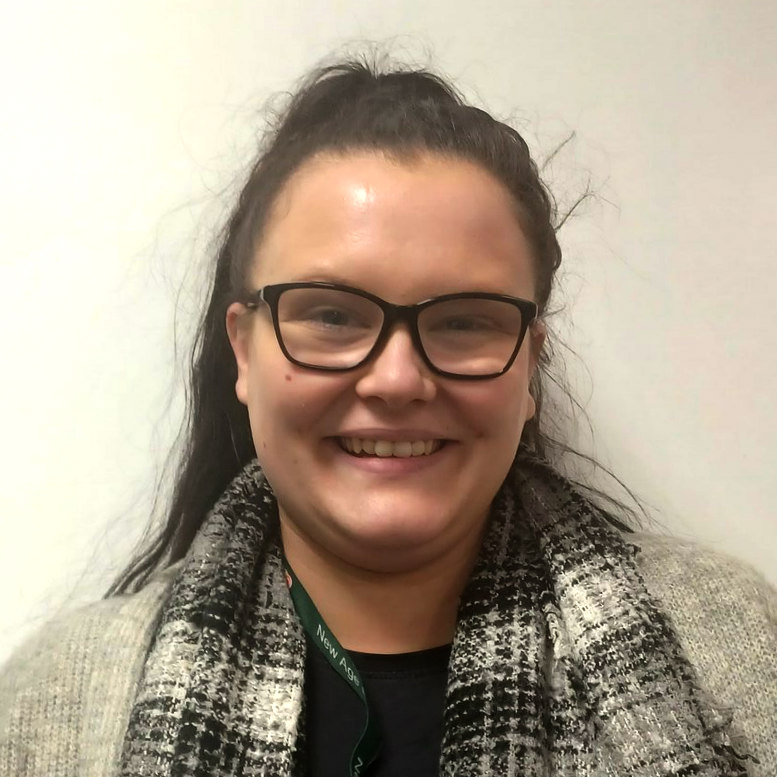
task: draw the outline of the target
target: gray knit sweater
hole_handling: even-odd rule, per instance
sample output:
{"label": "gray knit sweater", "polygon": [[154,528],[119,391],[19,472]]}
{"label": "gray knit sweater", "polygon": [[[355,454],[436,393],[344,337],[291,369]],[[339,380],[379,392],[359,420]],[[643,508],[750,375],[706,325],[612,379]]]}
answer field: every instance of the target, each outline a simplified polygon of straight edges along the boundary
{"label": "gray knit sweater", "polygon": [[[113,598],[72,613],[51,623],[19,650],[0,674],[0,777],[108,777],[116,773],[130,710],[160,609],[174,575],[168,569],[135,595]],[[719,703],[733,711],[733,731],[743,737],[746,750],[760,760],[759,764],[748,762],[750,775],[777,776],[777,595],[756,572],[736,561],[669,538],[640,535],[628,538],[641,546],[640,567],[649,591],[663,605],[702,684]]]}

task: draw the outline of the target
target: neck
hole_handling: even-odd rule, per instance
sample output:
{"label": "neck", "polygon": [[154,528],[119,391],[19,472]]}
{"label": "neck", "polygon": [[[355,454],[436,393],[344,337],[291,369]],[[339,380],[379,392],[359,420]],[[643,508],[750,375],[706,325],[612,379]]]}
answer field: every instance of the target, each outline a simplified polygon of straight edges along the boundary
{"label": "neck", "polygon": [[396,571],[375,571],[344,560],[312,542],[286,521],[281,520],[281,532],[284,552],[291,567],[315,604],[321,616],[346,650],[369,653],[392,654],[418,651],[450,643],[454,634],[460,596],[472,571],[480,544],[480,535],[475,541],[407,569]]}

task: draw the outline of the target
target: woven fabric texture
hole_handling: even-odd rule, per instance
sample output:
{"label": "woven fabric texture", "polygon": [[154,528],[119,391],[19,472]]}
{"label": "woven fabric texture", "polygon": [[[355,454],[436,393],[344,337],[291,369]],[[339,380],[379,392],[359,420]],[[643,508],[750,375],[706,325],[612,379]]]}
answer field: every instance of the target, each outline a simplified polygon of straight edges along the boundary
{"label": "woven fabric texture", "polygon": [[[539,462],[527,462],[515,493],[504,491],[497,503],[478,566],[463,597],[450,668],[442,775],[725,774],[771,774],[775,769],[774,593],[756,576],[734,563],[669,541],[625,540],[568,484]],[[254,464],[235,481],[209,517],[185,562],[134,596],[110,600],[49,627],[8,665],[0,680],[0,775],[217,774],[278,775],[299,773],[304,644],[280,569],[274,499]]]}

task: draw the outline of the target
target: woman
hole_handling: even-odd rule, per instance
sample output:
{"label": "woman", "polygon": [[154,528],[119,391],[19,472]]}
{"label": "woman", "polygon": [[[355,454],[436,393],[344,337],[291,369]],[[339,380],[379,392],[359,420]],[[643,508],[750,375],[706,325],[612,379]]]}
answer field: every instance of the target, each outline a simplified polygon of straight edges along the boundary
{"label": "woman", "polygon": [[297,94],[257,161],[227,227],[194,361],[190,438],[165,532],[128,570],[105,601],[48,627],[8,665],[0,685],[0,774],[157,775],[750,775],[775,773],[774,594],[756,575],[731,560],[633,532],[587,499],[548,464],[541,381],[547,351],[544,315],[560,257],[550,200],[519,134],[459,98],[438,78],[422,72],[377,72],[361,64],[344,64],[315,73]]}

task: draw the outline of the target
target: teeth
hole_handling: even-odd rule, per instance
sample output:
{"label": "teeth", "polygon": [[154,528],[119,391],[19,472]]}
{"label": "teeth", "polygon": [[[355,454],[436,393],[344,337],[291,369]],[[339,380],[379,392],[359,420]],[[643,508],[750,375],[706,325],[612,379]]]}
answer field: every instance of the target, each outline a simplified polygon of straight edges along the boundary
{"label": "teeth", "polygon": [[399,442],[394,444],[394,456],[406,458],[412,455],[412,442]]}
{"label": "teeth", "polygon": [[375,446],[375,454],[379,457],[389,457],[393,454],[395,446],[392,442],[386,441],[376,441]]}
{"label": "teeth", "polygon": [[363,453],[380,457],[399,457],[404,458],[416,456],[429,455],[441,447],[441,441],[437,440],[399,441],[373,440],[349,437],[340,439],[343,446],[348,452],[355,454]]}

